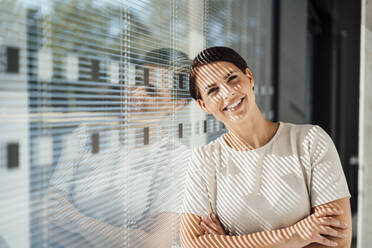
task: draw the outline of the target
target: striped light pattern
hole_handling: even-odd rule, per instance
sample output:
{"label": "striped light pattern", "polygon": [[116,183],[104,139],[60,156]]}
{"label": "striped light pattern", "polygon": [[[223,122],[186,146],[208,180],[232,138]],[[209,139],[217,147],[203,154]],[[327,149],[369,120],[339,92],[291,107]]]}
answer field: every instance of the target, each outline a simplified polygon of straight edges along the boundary
{"label": "striped light pattern", "polygon": [[[349,191],[339,158],[333,142],[326,132],[318,126],[306,125],[297,125],[280,122],[279,126],[275,134],[266,145],[257,149],[247,149],[239,140],[229,133],[212,142],[207,145],[194,149],[189,166],[181,226],[181,235],[183,247],[265,247],[271,244],[280,244],[290,239],[294,235],[299,235],[304,242],[311,240],[315,226],[321,223],[320,217],[325,216],[321,208],[317,207],[345,197],[350,197]],[[216,214],[229,236],[206,234],[200,226],[201,217],[208,216],[212,213]],[[310,215],[311,208],[315,208],[319,215]],[[330,203],[330,207],[338,208]],[[230,141],[228,146],[226,141]]]}

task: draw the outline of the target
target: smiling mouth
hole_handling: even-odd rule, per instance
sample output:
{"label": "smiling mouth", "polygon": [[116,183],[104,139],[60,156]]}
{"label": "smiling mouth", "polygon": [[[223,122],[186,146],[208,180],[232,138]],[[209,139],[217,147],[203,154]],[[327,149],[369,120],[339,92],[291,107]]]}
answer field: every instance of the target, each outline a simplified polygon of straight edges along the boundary
{"label": "smiling mouth", "polygon": [[233,112],[240,108],[240,105],[241,107],[243,100],[246,98],[244,97],[242,98],[238,101],[232,104],[231,105],[224,108],[223,111]]}

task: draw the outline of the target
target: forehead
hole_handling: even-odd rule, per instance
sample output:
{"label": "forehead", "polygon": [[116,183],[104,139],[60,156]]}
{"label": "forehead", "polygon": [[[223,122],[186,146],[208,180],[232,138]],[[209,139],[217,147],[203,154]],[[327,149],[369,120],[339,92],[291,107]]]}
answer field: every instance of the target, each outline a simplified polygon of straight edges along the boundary
{"label": "forehead", "polygon": [[202,88],[208,85],[216,83],[216,84],[221,83],[224,79],[225,76],[230,72],[239,70],[240,69],[233,64],[229,62],[221,61],[217,62],[215,62],[198,67],[196,73],[196,85],[201,88]]}
{"label": "forehead", "polygon": [[151,70],[156,70],[156,69],[164,71],[164,70],[168,70],[166,71],[170,70],[170,67],[165,65],[161,65],[146,63],[144,63],[144,65],[145,67],[150,69]]}

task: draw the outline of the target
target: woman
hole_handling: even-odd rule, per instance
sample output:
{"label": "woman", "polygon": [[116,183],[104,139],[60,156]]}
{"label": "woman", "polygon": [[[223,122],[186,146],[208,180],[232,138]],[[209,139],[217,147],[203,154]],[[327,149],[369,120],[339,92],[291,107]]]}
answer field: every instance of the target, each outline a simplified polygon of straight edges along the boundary
{"label": "woman", "polygon": [[265,120],[255,101],[254,88],[254,79],[244,59],[232,49],[225,47],[213,47],[200,52],[193,61],[190,73],[190,92],[203,111],[214,116],[226,125],[228,132],[209,144],[198,148],[193,151],[188,170],[188,178],[181,222],[181,242],[183,247],[315,247],[322,245],[344,247],[351,247],[351,217],[349,200],[350,196],[337,152],[331,139],[319,126],[307,125],[296,125],[282,122],[276,123]]}

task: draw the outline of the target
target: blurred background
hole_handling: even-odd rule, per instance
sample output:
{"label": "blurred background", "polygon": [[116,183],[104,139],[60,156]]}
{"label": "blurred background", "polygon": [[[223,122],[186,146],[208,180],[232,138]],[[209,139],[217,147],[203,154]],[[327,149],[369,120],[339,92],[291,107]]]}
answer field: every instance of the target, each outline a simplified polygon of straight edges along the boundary
{"label": "blurred background", "polygon": [[[83,216],[89,216],[118,230],[122,247],[144,247],[139,238],[130,240],[129,229],[141,229],[143,219],[152,228],[148,219],[152,210],[163,209],[155,199],[179,199],[182,193],[172,190],[182,184],[183,170],[187,158],[178,156],[188,153],[191,148],[208,143],[225,131],[224,126],[211,116],[204,114],[188,96],[188,67],[192,58],[204,48],[212,46],[230,46],[245,58],[255,77],[257,102],[267,120],[318,124],[329,133],[337,147],[352,197],[351,202],[353,218],[353,247],[369,247],[372,242],[372,186],[369,182],[372,178],[372,6],[371,0],[86,0],[0,0],[0,247],[118,247],[103,237],[92,240],[97,234],[78,225],[82,219],[53,220],[50,208],[58,209],[62,212],[76,210]],[[49,205],[51,187],[63,193],[55,202],[61,205]],[[153,179],[152,173],[165,173],[168,178],[146,184]],[[168,227],[177,233],[178,227],[173,224]],[[145,194],[147,199],[136,199],[139,194]],[[179,247],[175,236],[171,246]],[[116,193],[122,199],[116,204]],[[112,188],[113,179],[119,186]],[[177,212],[177,205],[170,211]],[[177,168],[171,166],[177,161]]]}

